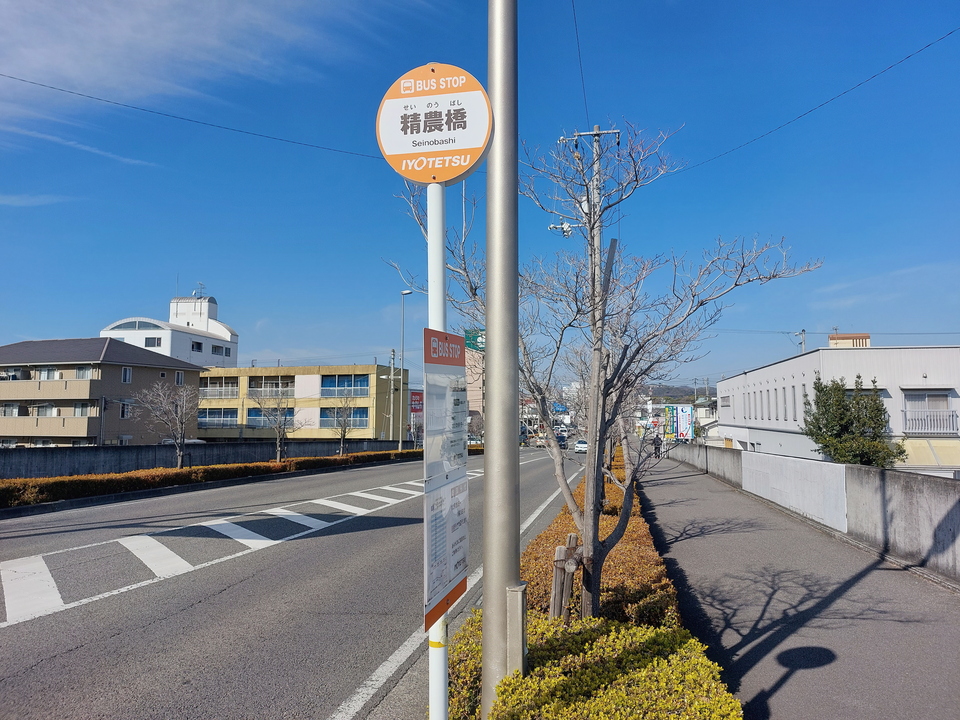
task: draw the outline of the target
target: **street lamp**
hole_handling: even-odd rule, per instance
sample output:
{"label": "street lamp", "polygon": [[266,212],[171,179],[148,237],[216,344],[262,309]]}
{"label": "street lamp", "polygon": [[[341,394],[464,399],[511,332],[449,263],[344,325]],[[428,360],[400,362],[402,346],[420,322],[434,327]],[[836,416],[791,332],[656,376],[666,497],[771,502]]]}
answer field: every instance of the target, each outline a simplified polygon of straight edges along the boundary
{"label": "street lamp", "polygon": [[400,334],[400,387],[401,395],[400,399],[402,420],[401,421],[401,429],[398,447],[398,451],[403,449],[404,430],[404,426],[408,424],[409,416],[409,403],[406,412],[403,411],[404,406],[403,374],[404,366],[404,332],[405,324],[404,320],[405,302],[405,297],[413,292],[411,289],[401,290],[401,323]]}

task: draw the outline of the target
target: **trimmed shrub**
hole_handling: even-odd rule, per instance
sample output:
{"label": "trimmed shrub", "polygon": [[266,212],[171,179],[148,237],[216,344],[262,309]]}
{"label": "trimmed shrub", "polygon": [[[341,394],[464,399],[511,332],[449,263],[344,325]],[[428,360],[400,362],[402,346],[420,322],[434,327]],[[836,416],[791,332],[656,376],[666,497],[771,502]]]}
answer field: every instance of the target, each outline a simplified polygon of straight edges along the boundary
{"label": "trimmed shrub", "polygon": [[[732,720],[742,717],[740,705],[719,679],[719,667],[704,656],[704,646],[674,623],[656,627],[623,623],[602,618],[589,618],[575,621],[568,627],[537,612],[528,618],[528,676],[515,674],[498,684],[498,697],[490,717],[502,720],[567,720],[579,718],[702,720]],[[459,720],[480,720],[482,612],[475,610],[456,636],[450,652],[450,717]]]}

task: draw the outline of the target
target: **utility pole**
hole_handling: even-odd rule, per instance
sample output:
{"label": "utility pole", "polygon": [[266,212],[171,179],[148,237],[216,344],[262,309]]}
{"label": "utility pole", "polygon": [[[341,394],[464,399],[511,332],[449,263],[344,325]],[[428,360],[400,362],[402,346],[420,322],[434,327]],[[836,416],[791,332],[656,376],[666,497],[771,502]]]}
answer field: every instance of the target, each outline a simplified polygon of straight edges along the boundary
{"label": "utility pole", "polygon": [[801,339],[801,354],[805,353],[805,329],[803,329],[798,333],[794,333],[795,336],[799,336]]}
{"label": "utility pole", "polygon": [[[586,462],[584,512],[589,515],[598,513],[600,500],[596,480],[602,473],[603,448],[599,447],[599,427],[603,412],[603,400],[600,389],[603,359],[606,300],[617,244],[616,238],[611,240],[604,265],[602,232],[601,141],[602,135],[615,134],[619,137],[619,130],[601,130],[598,124],[589,132],[575,132],[571,138],[560,138],[560,143],[573,142],[576,147],[580,137],[592,138],[592,151],[591,176],[583,219],[588,235],[588,264],[590,268],[590,325],[592,329],[590,383],[586,397],[587,401],[588,446]],[[598,599],[593,597],[598,591],[593,576],[593,558],[600,539],[595,536],[593,522],[586,522],[583,543],[583,577],[582,610],[584,616],[591,615]]]}

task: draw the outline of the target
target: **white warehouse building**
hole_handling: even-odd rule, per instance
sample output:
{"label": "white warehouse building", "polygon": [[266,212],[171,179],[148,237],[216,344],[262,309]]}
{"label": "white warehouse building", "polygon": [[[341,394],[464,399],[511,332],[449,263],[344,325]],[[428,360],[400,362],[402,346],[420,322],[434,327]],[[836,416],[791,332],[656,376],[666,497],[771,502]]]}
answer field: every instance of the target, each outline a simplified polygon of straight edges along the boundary
{"label": "white warehouse building", "polygon": [[209,296],[196,295],[187,297],[176,297],[171,300],[169,322],[145,317],[128,317],[111,324],[100,332],[100,337],[112,338],[203,367],[237,368],[238,335],[232,328],[218,320],[218,307],[216,299]]}
{"label": "white warehouse building", "polygon": [[889,428],[894,440],[904,439],[908,457],[897,469],[949,477],[960,477],[960,428],[957,421],[960,401],[960,346],[896,347],[871,347],[868,335],[831,335],[830,347],[817,349],[722,380],[717,384],[718,406],[718,433],[726,447],[808,459],[824,459],[811,440],[802,434],[805,393],[813,400],[813,384],[817,372],[825,382],[843,377],[848,388],[852,388],[858,373],[869,391],[875,378],[889,417]]}

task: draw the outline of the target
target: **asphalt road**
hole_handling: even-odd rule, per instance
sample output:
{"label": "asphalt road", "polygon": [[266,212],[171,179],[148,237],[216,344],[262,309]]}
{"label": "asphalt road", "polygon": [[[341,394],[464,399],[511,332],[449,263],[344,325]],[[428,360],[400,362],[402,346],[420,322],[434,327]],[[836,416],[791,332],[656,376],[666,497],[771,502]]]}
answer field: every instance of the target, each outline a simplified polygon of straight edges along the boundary
{"label": "asphalt road", "polygon": [[[355,695],[358,687],[422,628],[422,464],[404,463],[289,478],[0,521],[0,572],[3,614],[0,618],[0,718],[111,718],[330,718]],[[550,521],[562,502],[558,497],[542,508],[556,489],[551,463],[542,449],[521,452],[521,519],[543,508],[529,535]],[[470,458],[470,572],[481,564],[483,499],[482,456]],[[362,718],[368,707],[361,704],[355,715]]]}

